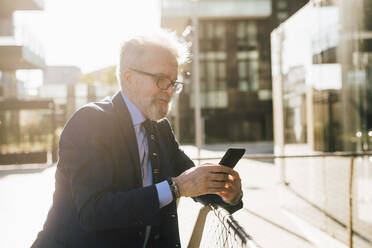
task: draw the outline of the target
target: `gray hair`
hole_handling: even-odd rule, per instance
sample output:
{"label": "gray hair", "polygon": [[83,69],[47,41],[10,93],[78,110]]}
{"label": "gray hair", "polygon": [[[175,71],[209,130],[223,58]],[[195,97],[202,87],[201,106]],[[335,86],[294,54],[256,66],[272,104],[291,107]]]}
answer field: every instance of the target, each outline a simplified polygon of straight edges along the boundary
{"label": "gray hair", "polygon": [[170,51],[175,57],[179,65],[189,62],[189,52],[187,44],[179,39],[174,32],[171,32],[167,30],[161,29],[151,34],[142,35],[138,35],[130,38],[122,43],[120,50],[120,54],[117,66],[116,72],[118,81],[122,88],[122,80],[125,70],[129,68],[145,53],[147,48],[152,47],[159,47]]}

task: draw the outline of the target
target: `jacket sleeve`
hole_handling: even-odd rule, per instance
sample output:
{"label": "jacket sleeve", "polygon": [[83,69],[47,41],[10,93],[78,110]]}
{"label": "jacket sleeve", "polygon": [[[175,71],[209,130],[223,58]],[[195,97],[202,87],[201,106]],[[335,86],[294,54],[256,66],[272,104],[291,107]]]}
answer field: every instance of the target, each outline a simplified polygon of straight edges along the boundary
{"label": "jacket sleeve", "polygon": [[[174,160],[175,176],[179,175],[186,170],[194,166],[195,165],[191,159],[184,153],[182,149],[180,149],[179,145],[175,138],[174,134],[170,125],[169,121],[165,119],[162,124],[162,128],[167,130],[170,144],[172,148],[172,152],[174,155]],[[228,204],[223,201],[221,197],[215,194],[207,194],[197,197],[193,197],[194,200],[201,203],[205,205],[209,205],[210,204],[219,206],[225,209],[231,214],[242,208],[244,203],[240,200],[237,204],[233,205]]]}
{"label": "jacket sleeve", "polygon": [[155,187],[154,185],[142,188],[131,189],[125,192],[116,191],[114,183],[114,168],[111,151],[112,147],[111,132],[107,123],[112,119],[107,117],[105,113],[94,107],[85,107],[76,112],[66,125],[61,135],[59,147],[59,160],[57,168],[57,172],[63,179],[56,181],[56,192],[59,187],[65,187],[67,191],[71,193],[73,204],[76,210],[79,221],[83,229],[91,231],[149,225],[158,223],[159,202]]}

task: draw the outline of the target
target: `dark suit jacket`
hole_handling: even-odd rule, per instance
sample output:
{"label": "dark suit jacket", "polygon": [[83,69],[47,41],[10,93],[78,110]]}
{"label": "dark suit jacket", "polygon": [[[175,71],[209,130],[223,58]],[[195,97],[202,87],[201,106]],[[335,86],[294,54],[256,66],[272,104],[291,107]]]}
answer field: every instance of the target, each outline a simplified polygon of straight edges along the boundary
{"label": "dark suit jacket", "polygon": [[[161,247],[177,247],[180,243],[179,237],[176,206],[175,201],[160,210],[158,197],[155,185],[142,187],[142,182],[136,137],[130,115],[119,91],[112,97],[96,103],[91,103],[78,110],[67,123],[60,137],[59,150],[59,160],[57,164],[55,190],[52,207],[43,228],[34,244],[35,247],[142,247],[146,225],[158,226],[160,239],[153,243],[150,239],[151,246],[155,246],[155,242]],[[172,132],[169,122],[165,119],[157,124],[156,128],[160,146],[160,159],[161,179],[178,175],[195,164],[180,150]],[[197,199],[205,203],[219,203],[232,212],[242,207],[242,203],[233,207],[224,204],[218,196],[214,195],[203,196]]]}

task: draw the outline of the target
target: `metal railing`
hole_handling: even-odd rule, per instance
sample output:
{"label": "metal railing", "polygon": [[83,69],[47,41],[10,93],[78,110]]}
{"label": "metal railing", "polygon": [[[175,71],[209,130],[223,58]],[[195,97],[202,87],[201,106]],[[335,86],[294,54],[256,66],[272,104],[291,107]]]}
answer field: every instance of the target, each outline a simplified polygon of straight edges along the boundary
{"label": "metal railing", "polygon": [[189,248],[200,247],[209,247],[213,248],[217,247],[236,248],[260,248],[256,241],[249,235],[245,231],[234,218],[234,217],[225,210],[212,205],[201,208],[188,245]]}
{"label": "metal railing", "polygon": [[[371,162],[372,152],[333,152],[331,153],[325,153],[298,155],[285,155],[259,154],[245,155],[242,159],[253,160],[275,160],[302,159],[302,163],[307,158],[315,159],[344,158],[350,159],[348,166],[344,159],[339,165],[345,165],[349,168],[344,168],[347,172],[343,182],[337,182],[343,184],[347,188],[347,192],[343,192],[346,198],[342,201],[347,202],[339,211],[347,217],[341,218],[331,213],[328,207],[334,199],[329,199],[328,205],[315,203],[308,199],[307,196],[297,192],[287,180],[282,181],[289,191],[314,209],[322,213],[324,217],[316,226],[342,242],[347,243],[350,248],[357,247],[362,247],[359,243],[364,242],[367,246],[372,245],[372,236],[361,232],[361,225],[356,228],[354,221],[361,222],[355,217],[357,201],[356,203],[356,192],[355,188],[356,180],[356,158],[364,158]],[[261,247],[250,235],[246,233],[236,220],[223,209],[218,209],[213,206],[206,206],[201,209],[190,240],[188,247]],[[322,226],[326,221],[325,219],[333,221],[335,225],[342,229],[346,229],[347,237],[338,236],[331,232],[332,225],[325,230]],[[332,196],[326,196],[331,193],[329,189],[323,189],[323,195],[317,196],[320,198],[330,198],[334,197],[334,191]],[[194,158],[193,160],[203,161],[204,160],[217,160],[222,157],[204,157],[202,158]],[[319,167],[326,167],[336,161],[324,161]],[[297,167],[305,166],[304,163],[297,164],[293,167]],[[367,224],[367,228],[372,230],[372,225]],[[323,175],[323,180],[327,180],[327,175]],[[208,226],[208,230],[204,232],[204,226]],[[333,172],[328,172],[328,176],[332,175]],[[338,167],[333,163],[334,168]],[[355,241],[356,237],[359,240]],[[319,161],[313,162],[318,163]]]}

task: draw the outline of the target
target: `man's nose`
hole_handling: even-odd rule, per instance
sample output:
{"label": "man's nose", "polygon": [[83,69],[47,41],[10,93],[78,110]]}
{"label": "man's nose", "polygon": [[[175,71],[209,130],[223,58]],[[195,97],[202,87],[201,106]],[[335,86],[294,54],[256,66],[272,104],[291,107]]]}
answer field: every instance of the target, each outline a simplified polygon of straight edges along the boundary
{"label": "man's nose", "polygon": [[169,97],[173,97],[174,92],[174,88],[175,87],[171,86],[166,90],[165,90],[167,94]]}

